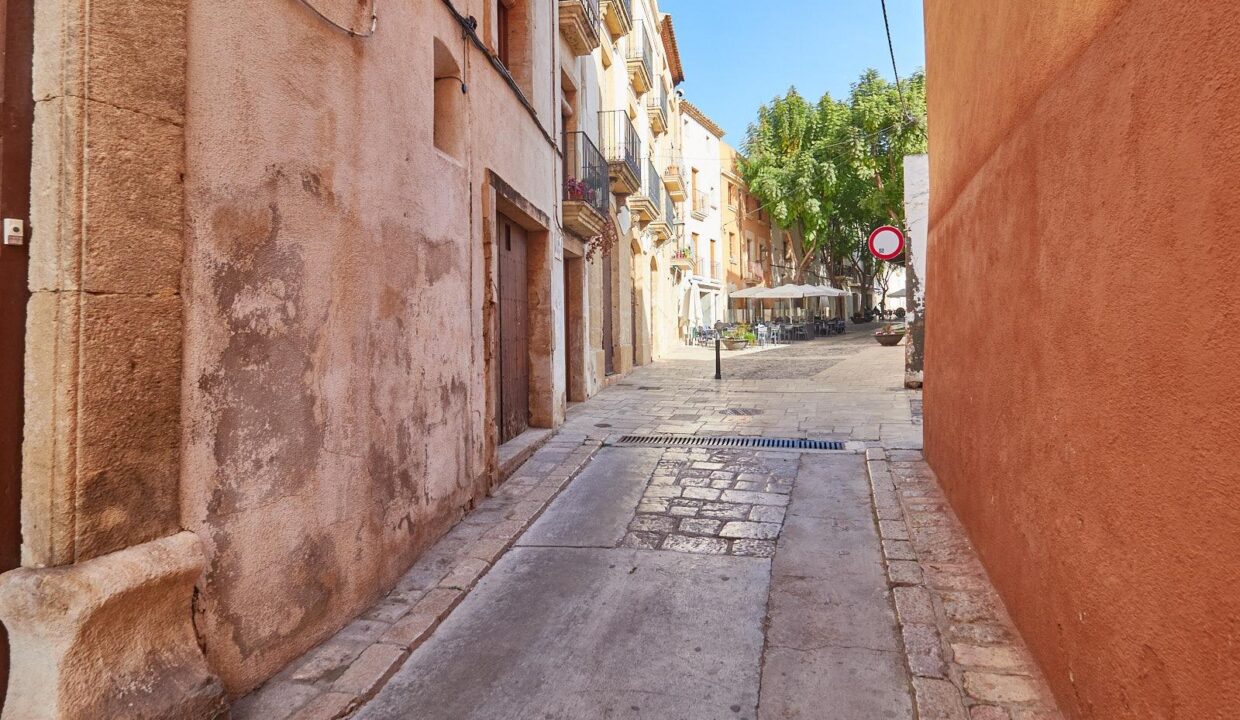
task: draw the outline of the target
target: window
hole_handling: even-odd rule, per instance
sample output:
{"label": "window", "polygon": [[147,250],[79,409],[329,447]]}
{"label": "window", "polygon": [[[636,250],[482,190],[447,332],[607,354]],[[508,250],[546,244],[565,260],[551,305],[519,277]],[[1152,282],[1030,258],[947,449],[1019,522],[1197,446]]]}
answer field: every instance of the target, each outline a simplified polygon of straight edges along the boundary
{"label": "window", "polygon": [[734,265],[738,264],[739,248],[737,238],[735,233],[729,231],[730,264]]}
{"label": "window", "polygon": [[445,44],[437,38],[434,41],[433,85],[434,93],[433,143],[440,151],[458,158],[462,155],[464,139],[464,128],[461,119],[464,102],[461,73],[457,62]]}
{"label": "window", "polygon": [[532,77],[531,18],[530,0],[497,0],[496,13],[496,56],[507,69],[528,99],[534,101]]}
{"label": "window", "polygon": [[496,54],[498,58],[506,67],[511,68],[510,45],[509,35],[510,31],[510,11],[505,0],[496,0]]}

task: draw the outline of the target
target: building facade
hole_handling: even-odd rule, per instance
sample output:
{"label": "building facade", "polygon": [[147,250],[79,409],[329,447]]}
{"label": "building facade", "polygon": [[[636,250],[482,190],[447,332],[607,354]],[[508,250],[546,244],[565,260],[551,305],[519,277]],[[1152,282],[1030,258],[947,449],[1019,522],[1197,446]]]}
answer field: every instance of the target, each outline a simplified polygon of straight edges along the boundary
{"label": "building facade", "polygon": [[715,323],[726,319],[727,313],[724,269],[727,265],[728,248],[724,240],[719,184],[721,179],[720,150],[723,131],[698,108],[685,101],[682,127],[684,156],[688,169],[689,184],[687,202],[688,208],[685,236],[686,264],[677,293],[682,312],[680,330],[683,337],[693,328],[712,328]]}
{"label": "building facade", "polygon": [[[722,275],[727,294],[757,286],[775,286],[779,264],[776,260],[773,238],[778,232],[758,198],[751,194],[741,174],[739,152],[726,142],[720,142],[721,231],[726,257]],[[728,301],[733,320],[751,321],[765,317],[765,308],[773,308],[775,303],[737,299]]]}
{"label": "building facade", "polygon": [[24,59],[35,89],[7,84],[4,91],[34,101],[28,274],[16,288],[29,334],[15,379],[24,386],[23,431],[5,440],[23,465],[6,489],[21,497],[21,535],[2,550],[22,566],[0,577],[0,618],[10,633],[13,664],[5,711],[19,717],[211,717],[341,627],[388,590],[420,554],[501,481],[508,467],[581,401],[675,341],[678,318],[673,269],[687,196],[676,85],[683,79],[671,19],[650,0],[467,0],[385,5],[379,18],[368,3],[159,2],[136,15],[121,6],[49,0],[39,3],[33,25],[9,21],[7,30],[33,48]]}
{"label": "building facade", "polygon": [[[927,457],[1066,715],[1078,718],[1240,718],[1237,568],[1240,544],[1240,487],[1233,449],[1240,426],[1240,396],[1234,379],[1240,340],[1232,327],[1237,305],[1230,239],[1240,221],[1237,166],[1240,30],[1230,9],[1198,0],[1169,5],[1148,0],[1108,0],[1074,5],[966,1],[926,4],[931,188],[925,298],[933,305],[925,326],[925,428]],[[1156,306],[1159,298],[1182,297],[1188,287],[1193,300],[1182,312],[1154,315],[1133,310]]]}

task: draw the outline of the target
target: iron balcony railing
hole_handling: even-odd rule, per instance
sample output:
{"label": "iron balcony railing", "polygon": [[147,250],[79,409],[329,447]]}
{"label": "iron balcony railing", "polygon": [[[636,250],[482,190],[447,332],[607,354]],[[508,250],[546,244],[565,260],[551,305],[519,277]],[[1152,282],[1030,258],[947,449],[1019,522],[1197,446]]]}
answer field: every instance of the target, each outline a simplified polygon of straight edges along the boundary
{"label": "iron balcony railing", "polygon": [[640,165],[641,149],[640,137],[626,112],[622,110],[600,112],[600,124],[602,151],[606,160],[610,163],[625,163],[631,170],[634,177],[640,177],[641,171]]}
{"label": "iron balcony railing", "polygon": [[570,1],[579,3],[583,6],[589,27],[596,33],[599,31],[601,14],[600,9],[600,0],[570,0]]}
{"label": "iron balcony railing", "polygon": [[648,106],[651,110],[661,112],[663,121],[665,126],[669,117],[669,99],[668,94],[662,83],[658,83],[657,89],[651,93],[647,101]]}
{"label": "iron balcony railing", "polygon": [[584,131],[565,133],[564,172],[564,198],[569,201],[585,202],[599,212],[605,219],[608,215],[610,198],[608,166],[603,156]]}
{"label": "iron balcony railing", "polygon": [[663,195],[662,205],[664,212],[664,221],[671,227],[678,225],[678,215],[676,205],[665,185],[662,185],[662,197]]}
{"label": "iron balcony railing", "polygon": [[706,193],[702,191],[695,191],[693,194],[693,203],[692,208],[695,213],[706,213],[708,209],[710,201],[710,196]]}
{"label": "iron balcony railing", "polygon": [[653,78],[653,47],[651,39],[644,22],[635,26],[629,38],[627,59],[634,61],[640,61],[644,66],[647,77]]}
{"label": "iron balcony railing", "polygon": [[666,192],[662,179],[653,162],[647,159],[645,171],[642,180],[642,194],[649,199],[654,207],[654,217],[656,221],[663,216]]}

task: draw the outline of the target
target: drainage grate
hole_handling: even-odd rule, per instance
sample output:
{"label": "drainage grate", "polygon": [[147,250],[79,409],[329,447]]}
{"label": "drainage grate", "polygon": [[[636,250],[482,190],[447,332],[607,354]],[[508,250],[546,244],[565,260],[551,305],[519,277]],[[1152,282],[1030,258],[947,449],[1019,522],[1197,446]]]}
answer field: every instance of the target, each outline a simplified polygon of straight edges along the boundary
{"label": "drainage grate", "polygon": [[735,416],[757,416],[763,414],[763,410],[752,408],[727,408],[722,411],[722,415]]}
{"label": "drainage grate", "polygon": [[621,445],[644,446],[699,447],[718,448],[755,449],[806,450],[844,450],[846,445],[842,441],[732,436],[665,435],[624,435],[617,444]]}

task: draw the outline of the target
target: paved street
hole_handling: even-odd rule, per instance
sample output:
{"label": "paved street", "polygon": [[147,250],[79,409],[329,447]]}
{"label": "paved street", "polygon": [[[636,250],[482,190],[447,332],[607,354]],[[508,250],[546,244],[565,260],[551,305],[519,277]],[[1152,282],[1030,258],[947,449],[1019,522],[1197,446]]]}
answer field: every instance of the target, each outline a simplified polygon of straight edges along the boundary
{"label": "paved street", "polygon": [[[236,707],[235,718],[260,718],[463,719],[577,720],[615,718],[671,720],[836,720],[1045,720],[1059,717],[920,454],[920,393],[901,388],[903,348],[878,348],[867,331],[725,359],[725,380],[713,380],[713,357],[704,349],[684,348],[571,410],[569,422],[502,487],[420,561],[387,600]],[[836,440],[841,450],[818,450],[625,444],[626,435],[678,435]]]}

